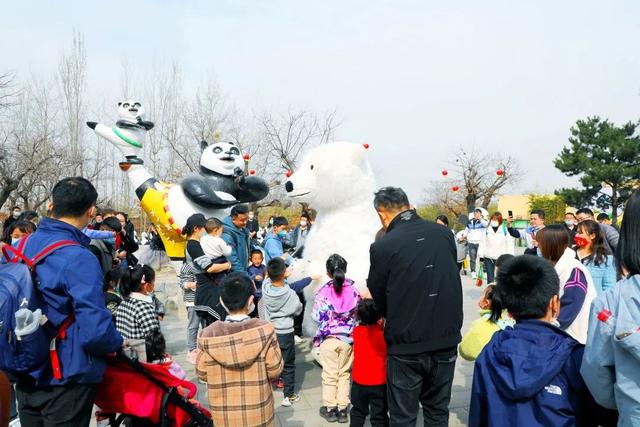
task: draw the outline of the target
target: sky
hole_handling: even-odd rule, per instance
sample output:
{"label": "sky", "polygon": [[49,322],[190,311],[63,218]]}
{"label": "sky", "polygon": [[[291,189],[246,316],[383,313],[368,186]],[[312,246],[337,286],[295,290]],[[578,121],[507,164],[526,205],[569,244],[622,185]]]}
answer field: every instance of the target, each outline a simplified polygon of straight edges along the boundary
{"label": "sky", "polygon": [[122,59],[133,69],[147,67],[154,61],[181,63],[186,87],[194,87],[206,75],[214,75],[228,100],[244,111],[268,108],[302,107],[319,112],[336,109],[341,122],[336,139],[370,144],[370,158],[379,184],[405,187],[413,202],[420,202],[430,182],[438,179],[459,147],[518,157],[525,172],[517,186],[506,189],[505,193],[546,192],[575,183],[553,167],[553,160],[567,141],[570,127],[579,119],[596,114],[618,123],[640,118],[640,2],[634,0],[602,1],[420,1],[327,0],[323,1],[160,1],[58,2],[29,0],[4,4],[0,29],[0,69],[13,69],[19,74],[55,72],[60,54],[69,49],[74,30],[84,34],[87,53],[90,91],[114,101],[118,98]]}

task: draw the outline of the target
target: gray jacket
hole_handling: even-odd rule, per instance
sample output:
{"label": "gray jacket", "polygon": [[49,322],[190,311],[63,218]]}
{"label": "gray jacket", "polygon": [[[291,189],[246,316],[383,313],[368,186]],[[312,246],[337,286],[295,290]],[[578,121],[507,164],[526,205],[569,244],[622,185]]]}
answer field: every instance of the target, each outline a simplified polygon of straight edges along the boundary
{"label": "gray jacket", "polygon": [[619,233],[613,226],[605,224],[600,223],[600,228],[604,236],[605,244],[611,252],[613,254],[615,254],[618,245],[619,237]]}
{"label": "gray jacket", "polygon": [[302,304],[297,294],[286,284],[281,287],[274,286],[269,279],[265,279],[262,286],[262,300],[264,304],[264,308],[265,320],[272,322],[277,334],[286,334],[294,332],[294,317],[298,315],[302,312]]}

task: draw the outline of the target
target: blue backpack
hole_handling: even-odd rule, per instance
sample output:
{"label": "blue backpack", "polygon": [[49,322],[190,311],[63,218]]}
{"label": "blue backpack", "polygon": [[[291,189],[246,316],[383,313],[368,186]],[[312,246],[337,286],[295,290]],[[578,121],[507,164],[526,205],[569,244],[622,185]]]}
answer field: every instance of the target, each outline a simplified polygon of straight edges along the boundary
{"label": "blue backpack", "polygon": [[57,330],[42,327],[47,317],[40,316],[43,305],[39,290],[39,282],[35,272],[35,266],[53,252],[63,247],[79,245],[76,241],[66,240],[56,242],[46,247],[32,258],[28,258],[22,253],[29,236],[25,236],[20,242],[17,248],[5,245],[2,249],[6,263],[0,265],[0,370],[16,375],[42,370],[47,367],[46,362],[50,360],[54,378],[61,379],[61,370],[55,349],[56,340],[66,338],[66,330],[73,321],[73,315],[69,316]]}

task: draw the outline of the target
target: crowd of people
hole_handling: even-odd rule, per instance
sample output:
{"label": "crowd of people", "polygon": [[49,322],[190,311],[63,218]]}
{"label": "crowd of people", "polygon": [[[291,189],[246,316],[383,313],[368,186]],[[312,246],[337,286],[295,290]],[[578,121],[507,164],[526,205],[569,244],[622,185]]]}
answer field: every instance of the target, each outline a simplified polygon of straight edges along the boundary
{"label": "crowd of people", "polygon": [[[319,415],[327,422],[363,426],[368,416],[372,426],[414,426],[421,406],[425,426],[447,426],[457,354],[475,362],[468,423],[473,426],[640,425],[640,388],[637,381],[640,356],[640,191],[635,191],[627,203],[620,232],[586,207],[565,215],[565,224],[546,224],[543,210],[531,211],[529,229],[515,229],[512,217],[475,210],[464,230],[454,235],[444,215],[431,222],[420,217],[400,188],[384,187],[371,200],[382,226],[370,248],[370,270],[366,284],[355,283],[349,276],[349,261],[337,252],[324,260],[327,274],[290,280],[291,268],[302,251],[313,221],[307,213],[293,229],[285,217],[271,217],[265,234],[248,206],[235,205],[226,218],[207,218],[200,214],[191,215],[182,230],[188,243],[178,277],[186,308],[187,359],[201,382],[206,383],[212,420],[215,426],[271,426],[275,424],[274,389],[282,391],[281,406],[292,407],[301,399],[296,383],[296,343],[301,343],[305,287],[316,284],[309,314],[317,329],[311,340],[322,367],[322,397],[318,404]],[[33,258],[39,305],[15,331],[22,340],[40,330],[50,337],[31,353],[43,360],[12,376],[17,404],[10,415],[25,426],[87,426],[95,415],[98,426],[109,425],[109,414],[93,410],[110,356],[125,349],[182,381],[188,374],[168,353],[162,330],[165,309],[155,296],[156,269],[136,258],[139,247],[133,226],[126,213],[96,208],[97,192],[86,178],[65,178],[54,187],[45,218],[13,208],[3,230],[4,264]],[[480,316],[462,337],[463,293],[460,269],[467,255],[474,280],[480,272],[487,283],[478,302]],[[20,346],[0,348],[4,367],[8,351],[20,352]],[[516,239],[525,241],[525,255],[516,255]]]}

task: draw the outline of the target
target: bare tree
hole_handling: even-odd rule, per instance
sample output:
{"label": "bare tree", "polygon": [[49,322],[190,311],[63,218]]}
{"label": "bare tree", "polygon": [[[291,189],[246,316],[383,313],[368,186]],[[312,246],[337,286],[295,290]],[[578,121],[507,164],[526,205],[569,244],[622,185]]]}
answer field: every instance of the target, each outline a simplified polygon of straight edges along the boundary
{"label": "bare tree", "polygon": [[58,68],[58,75],[60,84],[62,108],[66,129],[66,138],[73,162],[71,173],[84,175],[85,163],[85,148],[83,144],[83,137],[85,125],[82,119],[85,112],[86,66],[86,52],[82,33],[74,33],[71,51],[61,57]]}
{"label": "bare tree", "polygon": [[8,71],[0,75],[0,111],[1,111],[14,105],[15,99],[19,92],[15,88],[14,82],[15,78],[15,74],[11,71]]}

